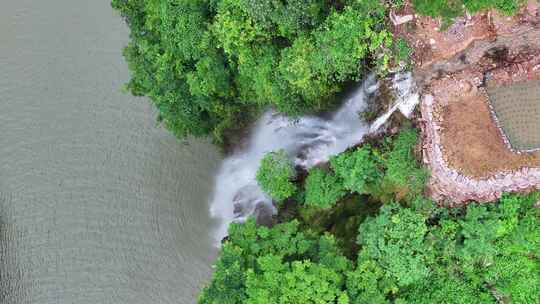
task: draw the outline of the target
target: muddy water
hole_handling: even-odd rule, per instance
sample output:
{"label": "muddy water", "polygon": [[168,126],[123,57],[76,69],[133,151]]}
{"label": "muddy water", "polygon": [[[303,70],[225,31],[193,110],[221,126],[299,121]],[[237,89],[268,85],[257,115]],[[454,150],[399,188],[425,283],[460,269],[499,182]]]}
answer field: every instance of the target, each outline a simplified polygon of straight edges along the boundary
{"label": "muddy water", "polygon": [[193,303],[200,284],[208,278],[215,251],[210,233],[213,224],[208,215],[208,202],[212,177],[219,161],[219,154],[207,143],[197,142],[181,143],[155,124],[155,113],[145,100],[134,98],[120,92],[120,87],[128,78],[127,68],[121,56],[121,47],[127,43],[129,33],[122,21],[111,9],[108,0],[2,0],[0,12],[0,304],[43,303]]}

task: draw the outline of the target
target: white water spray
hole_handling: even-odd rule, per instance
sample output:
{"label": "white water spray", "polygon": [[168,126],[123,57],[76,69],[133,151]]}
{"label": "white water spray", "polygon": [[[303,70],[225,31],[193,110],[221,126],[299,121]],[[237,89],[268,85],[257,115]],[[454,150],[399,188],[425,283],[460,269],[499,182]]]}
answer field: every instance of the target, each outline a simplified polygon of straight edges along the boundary
{"label": "white water spray", "polygon": [[377,132],[385,123],[395,111],[399,109],[402,114],[408,118],[412,115],[416,106],[419,102],[419,94],[417,93],[414,81],[409,72],[405,74],[396,74],[393,78],[393,87],[396,98],[392,107],[384,114],[378,118],[371,124],[370,133]]}
{"label": "white water spray", "polygon": [[371,126],[362,119],[361,113],[366,110],[368,100],[375,97],[378,89],[378,83],[373,75],[368,77],[362,84],[329,120],[314,116],[307,116],[292,120],[273,111],[266,112],[259,120],[250,138],[247,148],[225,159],[216,178],[215,192],[211,204],[210,211],[212,216],[221,219],[221,223],[216,234],[217,240],[221,240],[227,233],[228,225],[234,221],[242,221],[251,216],[262,218],[268,217],[276,213],[277,209],[273,205],[271,200],[259,187],[255,179],[260,162],[266,153],[284,149],[294,161],[295,165],[307,168],[328,161],[331,156],[341,153],[348,148],[361,142],[366,134],[377,132],[395,110],[399,109],[407,117],[411,114],[419,99],[414,90],[414,85],[411,74],[397,74],[393,79],[393,86],[396,93],[396,103],[387,113],[375,121]]}

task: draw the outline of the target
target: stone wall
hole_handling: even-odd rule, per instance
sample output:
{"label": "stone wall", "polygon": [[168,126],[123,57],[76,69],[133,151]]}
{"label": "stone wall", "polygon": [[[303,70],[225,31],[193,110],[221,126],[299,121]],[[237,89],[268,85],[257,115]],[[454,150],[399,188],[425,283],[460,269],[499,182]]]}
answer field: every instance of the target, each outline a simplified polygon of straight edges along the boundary
{"label": "stone wall", "polygon": [[450,167],[444,159],[439,131],[441,128],[436,119],[434,113],[433,108],[435,101],[432,95],[424,95],[420,106],[422,117],[422,141],[423,161],[430,170],[431,176],[428,186],[429,191],[432,198],[444,205],[455,206],[470,201],[487,202],[492,201],[498,198],[505,192],[526,191],[531,189],[540,187],[540,168],[524,168],[509,172],[502,172],[486,178],[477,179],[469,177]]}
{"label": "stone wall", "polygon": [[[485,87],[489,85],[506,85],[516,82],[540,78],[540,6],[534,1],[530,1],[515,17],[506,17],[492,11],[456,19],[454,24],[446,31],[441,31],[441,21],[433,18],[414,15],[409,2],[401,11],[393,12],[395,19],[412,14],[413,18],[401,18],[407,22],[395,24],[394,33],[407,40],[414,50],[414,74],[421,91],[421,119],[423,160],[432,173],[428,187],[431,196],[441,204],[455,206],[471,201],[487,202],[495,200],[505,192],[526,191],[540,187],[540,166],[521,166],[508,170],[502,170],[483,176],[475,176],[464,174],[464,170],[450,166],[441,137],[443,130],[441,124],[445,107],[455,99],[459,99],[464,92],[469,91],[471,98],[482,98],[487,102]],[[451,79],[446,87],[432,84],[441,79]],[[503,132],[498,132],[499,139],[504,139]],[[496,126],[496,120],[491,121]]]}

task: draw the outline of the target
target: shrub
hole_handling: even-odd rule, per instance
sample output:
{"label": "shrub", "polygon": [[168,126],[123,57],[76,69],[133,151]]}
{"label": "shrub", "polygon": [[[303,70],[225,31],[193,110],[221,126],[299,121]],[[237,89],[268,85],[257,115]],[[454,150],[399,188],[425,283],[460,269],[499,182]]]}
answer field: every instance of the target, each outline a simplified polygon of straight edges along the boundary
{"label": "shrub", "polygon": [[310,171],[305,183],[305,203],[308,205],[314,206],[325,209],[331,207],[340,199],[344,196],[346,192],[343,186],[343,181],[333,174],[328,173],[321,169],[315,168]]}
{"label": "shrub", "polygon": [[398,199],[404,198],[411,200],[422,194],[427,177],[427,173],[420,165],[415,157],[414,152],[418,138],[417,130],[410,128],[405,128],[395,138],[388,142],[382,154],[382,161],[386,169],[382,187],[387,191],[393,192]]}
{"label": "shrub", "polygon": [[372,188],[379,180],[382,175],[382,173],[378,163],[372,152],[370,145],[365,145],[353,151],[340,154],[330,160],[331,166],[335,172],[343,181],[343,186],[348,190],[362,194],[369,193]]}
{"label": "shrub", "polygon": [[412,2],[416,11],[420,14],[435,17],[442,17],[445,25],[448,26],[453,20],[455,18],[464,14],[465,10],[471,13],[475,13],[481,11],[491,9],[496,9],[506,15],[514,15],[525,2],[525,0],[413,0]]}
{"label": "shrub", "polygon": [[295,171],[291,162],[288,157],[287,153],[283,150],[278,150],[280,151],[267,153],[261,161],[261,163],[256,175],[256,179],[263,191],[270,195],[275,201],[280,202],[292,196],[296,190],[295,184],[291,181],[295,175]]}

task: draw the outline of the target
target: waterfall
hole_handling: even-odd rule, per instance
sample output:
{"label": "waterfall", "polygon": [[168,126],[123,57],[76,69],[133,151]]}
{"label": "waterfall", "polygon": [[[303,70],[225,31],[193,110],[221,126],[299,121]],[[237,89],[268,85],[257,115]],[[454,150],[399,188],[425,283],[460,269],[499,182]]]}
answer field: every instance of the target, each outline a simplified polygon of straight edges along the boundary
{"label": "waterfall", "polygon": [[404,74],[396,74],[393,78],[393,90],[396,96],[394,103],[387,112],[379,117],[371,124],[370,133],[376,132],[380,129],[396,110],[399,110],[402,114],[408,118],[412,115],[416,106],[419,102],[419,94],[417,93],[414,81],[409,72]]}
{"label": "waterfall", "polygon": [[328,119],[315,116],[307,116],[294,120],[279,114],[272,110],[267,111],[258,121],[251,135],[246,149],[240,151],[225,159],[216,177],[214,196],[211,202],[210,211],[211,215],[222,220],[216,233],[216,239],[221,240],[227,233],[227,226],[234,221],[244,221],[248,216],[253,216],[259,219],[266,218],[276,213],[276,209],[272,202],[271,198],[262,192],[255,179],[259,163],[266,153],[277,150],[284,149],[297,166],[308,169],[319,163],[327,162],[331,156],[341,153],[348,148],[361,142],[366,134],[377,132],[395,110],[399,109],[407,117],[412,113],[419,99],[410,73],[395,75],[392,80],[396,98],[394,106],[384,115],[378,119],[371,125],[365,122],[361,115],[366,109],[369,101],[375,97],[379,88],[379,84],[374,75],[369,75],[337,111]]}

